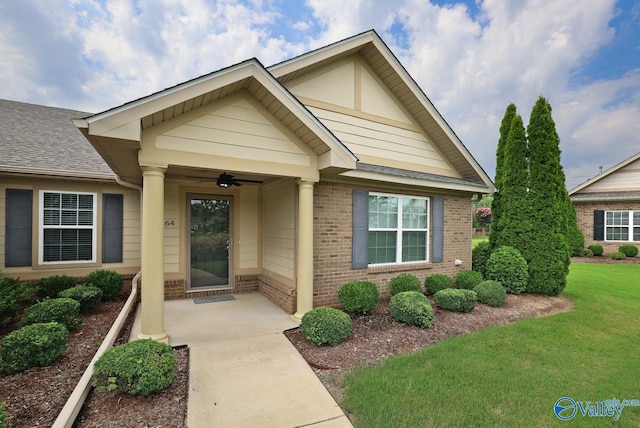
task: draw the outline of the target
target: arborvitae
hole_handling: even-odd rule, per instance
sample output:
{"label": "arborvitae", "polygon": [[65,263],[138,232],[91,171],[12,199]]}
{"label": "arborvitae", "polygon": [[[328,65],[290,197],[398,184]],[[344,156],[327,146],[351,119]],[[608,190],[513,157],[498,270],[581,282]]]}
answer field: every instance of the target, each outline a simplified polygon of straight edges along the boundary
{"label": "arborvitae", "polygon": [[566,190],[560,158],[559,140],[551,114],[551,107],[545,98],[540,97],[533,108],[527,130],[529,147],[529,198],[534,212],[531,221],[535,233],[529,247],[527,258],[529,270],[528,292],[550,295],[557,295],[565,288],[570,260],[569,244],[566,237],[567,227],[567,212],[564,196]]}
{"label": "arborvitae", "polygon": [[527,157],[527,142],[524,125],[520,115],[514,115],[504,150],[504,157],[502,187],[500,192],[502,196],[502,214],[498,224],[499,233],[495,242],[495,246],[511,246],[519,250],[525,260],[529,261],[531,252],[529,246],[535,234],[532,228],[532,218],[535,214],[532,210],[528,192],[529,184],[529,169]]}
{"label": "arborvitae", "polygon": [[510,103],[507,107],[501,123],[499,140],[496,155],[496,173],[494,182],[498,190],[494,195],[491,207],[492,213],[492,219],[491,228],[489,236],[489,240],[492,248],[497,248],[496,242],[500,233],[499,223],[502,212],[502,198],[501,191],[503,186],[504,168],[504,152],[512,122],[516,114],[516,104]]}

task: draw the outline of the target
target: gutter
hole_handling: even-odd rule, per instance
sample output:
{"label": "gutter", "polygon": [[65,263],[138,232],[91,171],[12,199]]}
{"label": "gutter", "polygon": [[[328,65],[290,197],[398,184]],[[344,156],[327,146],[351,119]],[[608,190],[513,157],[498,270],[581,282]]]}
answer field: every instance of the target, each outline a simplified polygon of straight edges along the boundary
{"label": "gutter", "polygon": [[71,428],[73,425],[91,389],[91,380],[93,373],[94,364],[106,351],[112,347],[124,324],[136,300],[138,288],[138,282],[141,276],[141,272],[138,272],[132,280],[132,290],[120,313],[102,343],[80,380],[53,424],[51,428]]}
{"label": "gutter", "polygon": [[[72,428],[81,409],[91,389],[91,382],[95,362],[108,350],[112,347],[131,311],[136,300],[138,289],[138,283],[143,272],[139,271],[132,280],[132,287],[131,292],[120,313],[91,361],[52,426],[52,428]],[[115,178],[117,183],[124,187],[138,190],[140,194],[140,211],[142,211],[142,187],[131,183],[125,182],[116,173]],[[140,215],[140,220],[142,223],[142,215]]]}

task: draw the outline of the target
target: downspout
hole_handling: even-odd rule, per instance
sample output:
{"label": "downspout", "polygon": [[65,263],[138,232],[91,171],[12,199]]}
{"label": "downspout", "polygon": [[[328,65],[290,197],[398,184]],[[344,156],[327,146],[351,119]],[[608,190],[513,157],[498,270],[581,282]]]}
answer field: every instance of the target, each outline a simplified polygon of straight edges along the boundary
{"label": "downspout", "polygon": [[[131,292],[120,313],[88,366],[52,426],[52,428],[71,428],[73,425],[90,391],[94,365],[97,360],[109,349],[112,347],[132,309],[135,302],[138,290],[138,282],[141,276],[141,270],[132,278],[132,287]],[[138,190],[140,194],[140,212],[142,212],[142,187],[134,184],[123,181],[117,174],[114,178],[118,184],[125,187]],[[140,221],[142,224],[142,216],[140,216]]]}

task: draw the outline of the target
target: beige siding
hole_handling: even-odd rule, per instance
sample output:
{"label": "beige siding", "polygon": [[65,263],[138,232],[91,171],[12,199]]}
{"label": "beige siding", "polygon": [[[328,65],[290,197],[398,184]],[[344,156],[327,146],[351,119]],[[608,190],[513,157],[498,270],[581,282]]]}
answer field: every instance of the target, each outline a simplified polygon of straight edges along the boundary
{"label": "beige siding", "polygon": [[389,94],[384,86],[370,73],[366,67],[361,66],[361,96],[360,109],[362,112],[411,125],[412,121],[409,118],[397,104],[395,99]]}
{"label": "beige siding", "polygon": [[[18,276],[24,279],[32,279],[65,273],[72,276],[83,276],[96,269],[112,269],[124,273],[136,273],[140,267],[140,192],[114,184],[104,183],[70,182],[66,180],[15,178],[5,178],[0,185],[0,270],[9,275]],[[97,230],[97,262],[89,264],[59,264],[38,266],[38,241],[39,192],[42,190],[80,192],[89,192],[97,194],[98,225]],[[32,241],[33,255],[32,266],[22,267],[5,268],[5,250],[6,192],[7,188],[32,190],[34,195]],[[101,243],[102,193],[123,194],[123,263],[100,263]]]}
{"label": "beige siding", "polygon": [[640,160],[637,160],[601,179],[579,192],[579,193],[602,192],[631,191],[631,190],[635,191],[640,188]]}
{"label": "beige siding", "polygon": [[239,212],[238,240],[236,241],[238,245],[238,260],[236,264],[237,269],[257,269],[259,266],[259,212],[260,206],[259,202],[260,192],[258,187],[243,186],[239,196],[236,208]]}
{"label": "beige siding", "polygon": [[274,125],[246,99],[239,99],[231,104],[204,115],[187,123],[166,131],[156,137],[156,148],[176,151],[228,157],[240,157],[244,159],[281,162],[304,166],[310,165],[309,156],[286,135]]}
{"label": "beige siding", "polygon": [[296,184],[291,181],[280,181],[280,182],[264,186],[263,193],[263,227],[262,268],[266,275],[276,274],[286,278],[294,279],[295,225],[295,200]]}
{"label": "beige siding", "polygon": [[356,69],[356,65],[352,59],[346,63],[341,64],[332,69],[325,70],[320,74],[314,74],[307,80],[295,82],[288,87],[294,95],[311,99],[339,106],[350,109],[356,109],[356,103],[355,97],[356,89],[356,80],[355,75]]}
{"label": "beige siding", "polygon": [[420,132],[345,114],[318,108],[310,107],[311,111],[363,162],[455,177],[460,177],[444,159],[440,153]]}
{"label": "beige siding", "polygon": [[180,272],[180,229],[183,225],[180,216],[180,197],[179,186],[177,182],[165,181],[164,213],[165,224],[164,231],[164,271],[167,273],[175,273]]}

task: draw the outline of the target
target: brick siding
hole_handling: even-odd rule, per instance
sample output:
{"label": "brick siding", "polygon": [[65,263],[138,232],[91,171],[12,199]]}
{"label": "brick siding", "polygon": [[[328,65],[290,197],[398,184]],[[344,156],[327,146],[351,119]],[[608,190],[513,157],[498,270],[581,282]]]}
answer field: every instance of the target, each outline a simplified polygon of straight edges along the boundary
{"label": "brick siding", "polygon": [[585,247],[594,244],[602,245],[605,254],[616,252],[621,245],[635,245],[640,247],[640,242],[616,241],[609,242],[605,241],[596,241],[593,239],[594,225],[594,210],[614,211],[617,210],[640,210],[640,202],[638,201],[599,202],[574,202],[576,213],[578,226],[585,236]]}

